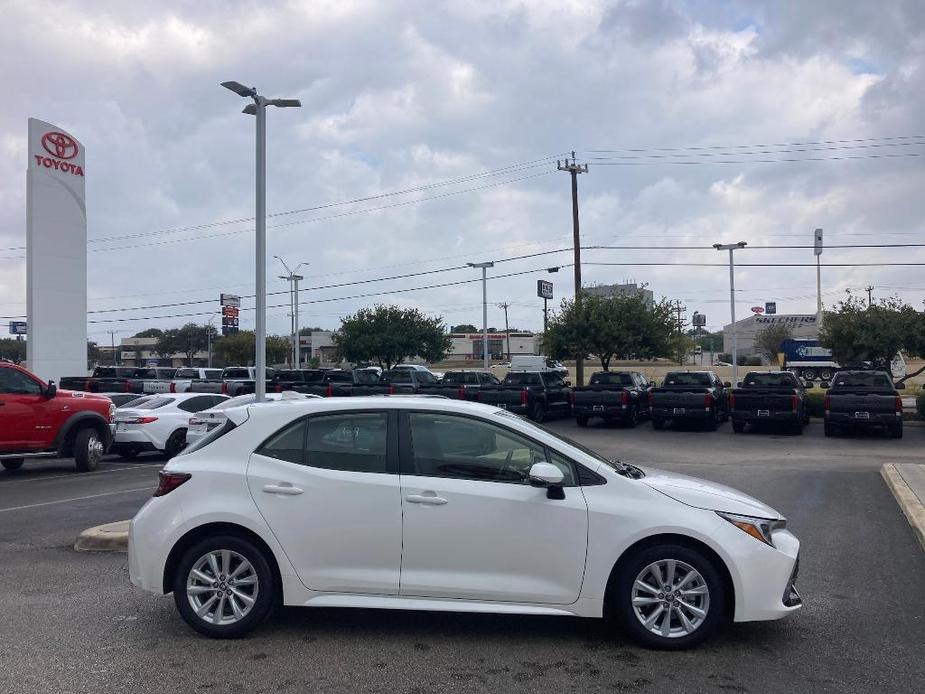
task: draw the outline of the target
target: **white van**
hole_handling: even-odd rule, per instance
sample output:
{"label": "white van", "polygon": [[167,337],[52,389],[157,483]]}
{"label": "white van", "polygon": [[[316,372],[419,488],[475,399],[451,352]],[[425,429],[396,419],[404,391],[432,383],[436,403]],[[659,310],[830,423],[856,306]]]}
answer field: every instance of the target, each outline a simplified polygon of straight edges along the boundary
{"label": "white van", "polygon": [[542,355],[521,355],[512,357],[509,371],[534,372],[554,372],[566,377],[568,376],[568,369],[559,362]]}

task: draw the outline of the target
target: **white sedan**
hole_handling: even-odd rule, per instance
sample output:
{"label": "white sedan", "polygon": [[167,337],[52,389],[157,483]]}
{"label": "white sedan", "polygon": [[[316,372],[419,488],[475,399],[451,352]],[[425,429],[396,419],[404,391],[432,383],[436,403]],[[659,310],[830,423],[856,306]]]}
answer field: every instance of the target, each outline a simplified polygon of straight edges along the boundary
{"label": "white sedan", "polygon": [[112,422],[113,442],[110,451],[126,459],[136,458],[139,453],[149,451],[164,452],[169,459],[178,454],[185,444],[186,429],[190,414],[211,408],[220,402],[228,400],[228,395],[184,393],[149,397],[142,401],[117,409]]}
{"label": "white sedan", "polygon": [[158,489],[132,520],[129,535],[129,570],[132,583],[159,594],[172,593],[179,612],[194,629],[211,637],[236,637],[258,626],[273,605],[410,609],[532,615],[615,616],[629,634],[645,646],[680,649],[700,642],[728,617],[740,622],[782,618],[800,609],[801,599],[795,588],[800,544],[777,511],[738,491],[698,479],[612,461],[506,411],[479,404],[431,398],[356,397],[301,400],[283,407],[272,402],[228,409],[226,422],[176,457],[161,471]]}

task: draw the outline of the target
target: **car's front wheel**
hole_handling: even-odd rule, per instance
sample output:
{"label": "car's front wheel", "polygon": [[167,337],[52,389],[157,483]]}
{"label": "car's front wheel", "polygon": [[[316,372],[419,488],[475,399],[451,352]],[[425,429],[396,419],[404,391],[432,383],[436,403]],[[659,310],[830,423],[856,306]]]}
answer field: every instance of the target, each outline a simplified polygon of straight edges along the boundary
{"label": "car's front wheel", "polygon": [[22,467],[24,460],[21,458],[17,459],[11,459],[0,461],[0,463],[4,469],[12,471],[20,469]]}
{"label": "car's front wheel", "polygon": [[75,464],[78,471],[83,472],[96,470],[105,452],[105,446],[98,432],[94,428],[85,427],[77,432],[73,445]]}
{"label": "car's front wheel", "polygon": [[645,548],[634,555],[623,565],[611,595],[611,603],[624,628],[632,638],[644,646],[662,649],[680,649],[694,646],[708,637],[718,624],[725,610],[725,590],[719,573],[711,560],[698,551],[682,545],[665,544]]}
{"label": "car's front wheel", "polygon": [[272,571],[263,553],[250,541],[234,536],[216,536],[202,541],[187,550],[179,562],[173,580],[173,590],[176,605],[182,617],[194,629],[212,638],[236,638],[242,636],[260,624],[270,611],[275,599],[275,584]]}

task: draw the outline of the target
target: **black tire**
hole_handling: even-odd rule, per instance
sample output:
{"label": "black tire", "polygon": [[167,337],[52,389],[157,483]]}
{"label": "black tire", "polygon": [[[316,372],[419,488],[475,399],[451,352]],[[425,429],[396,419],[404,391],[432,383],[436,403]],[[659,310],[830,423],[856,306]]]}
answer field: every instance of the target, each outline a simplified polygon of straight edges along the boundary
{"label": "black tire", "polygon": [[105,451],[105,447],[98,431],[91,427],[84,427],[78,431],[75,437],[73,446],[76,469],[80,472],[86,472],[96,470]]}
{"label": "black tire", "polygon": [[827,422],[824,425],[824,437],[834,437],[837,432],[835,425]]}
{"label": "black tire", "polygon": [[583,428],[588,426],[589,418],[587,415],[576,415],[576,422],[578,426]]}
{"label": "black tire", "polygon": [[903,438],[903,427],[902,423],[898,423],[890,426],[888,432],[890,438],[899,439]]}
{"label": "black tire", "polygon": [[704,424],[705,430],[710,431],[717,431],[719,424],[719,419],[718,415],[714,409],[711,419],[707,420]]}
{"label": "black tire", "polygon": [[164,453],[168,460],[176,456],[182,451],[186,444],[186,429],[178,429],[171,434],[166,443]]}
{"label": "black tire", "polygon": [[652,418],[651,420],[653,428],[656,430],[662,430],[664,427],[664,420],[657,418]]}
{"label": "black tire", "polygon": [[819,370],[819,378],[824,381],[830,381],[833,376],[833,371],[830,369],[824,368]]}
{"label": "black tire", "polygon": [[[278,597],[275,577],[263,552],[250,541],[233,535],[217,535],[202,540],[188,549],[178,563],[171,582],[176,606],[184,620],[195,630],[211,638],[238,638],[253,630],[267,617]],[[228,550],[244,558],[253,568],[256,575],[256,599],[249,612],[237,621],[224,624],[216,624],[196,615],[187,592],[187,580],[193,567],[207,554],[217,550]],[[230,610],[230,606],[223,613]]]}
{"label": "black tire", "polygon": [[742,421],[735,421],[735,419],[732,423],[732,431],[735,433],[743,433],[745,430],[746,422]]}
{"label": "black tire", "polygon": [[[712,561],[698,551],[682,545],[663,544],[642,549],[625,561],[610,590],[608,605],[627,634],[642,646],[657,649],[674,650],[689,648],[708,638],[723,618],[726,603],[725,586],[719,571]],[[649,565],[666,560],[673,560],[687,565],[698,573],[707,589],[706,615],[691,633],[666,637],[649,630],[637,615],[632,604],[634,587],[637,578]],[[681,627],[680,618],[672,615],[669,619],[669,628]],[[704,605],[704,596],[688,596],[684,599]],[[674,603],[666,599],[661,605],[655,604],[644,616],[649,615],[663,605]],[[673,584],[677,584],[679,578],[676,572]],[[685,610],[686,617],[694,614]],[[684,571],[679,564],[677,571]],[[662,619],[656,619],[656,624],[660,623]]]}
{"label": "black tire", "polygon": [[537,423],[541,423],[545,420],[546,416],[546,412],[543,403],[537,401],[534,405],[530,413],[530,419]]}
{"label": "black tire", "polygon": [[19,470],[22,466],[24,461],[23,459],[11,459],[7,460],[0,461],[0,463],[4,469],[11,471]]}
{"label": "black tire", "polygon": [[639,418],[638,409],[636,406],[631,406],[629,415],[624,421],[626,428],[635,428],[639,422]]}
{"label": "black tire", "polygon": [[790,433],[794,435],[802,435],[804,426],[803,421],[799,421],[790,425]]}
{"label": "black tire", "polygon": [[806,368],[801,371],[801,377],[805,380],[809,381],[813,381],[817,378],[817,373],[815,369],[811,368]]}

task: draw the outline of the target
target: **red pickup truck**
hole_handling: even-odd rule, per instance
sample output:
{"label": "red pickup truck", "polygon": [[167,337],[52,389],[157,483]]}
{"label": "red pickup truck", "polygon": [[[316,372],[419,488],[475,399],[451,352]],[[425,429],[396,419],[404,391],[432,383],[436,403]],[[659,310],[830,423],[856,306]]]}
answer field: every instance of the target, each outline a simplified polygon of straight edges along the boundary
{"label": "red pickup truck", "polygon": [[27,370],[11,363],[0,360],[0,465],[7,470],[15,470],[21,467],[25,459],[73,457],[78,471],[94,471],[113,440],[110,425],[115,407],[107,397],[91,393],[62,390],[58,390],[53,382],[46,383]]}

